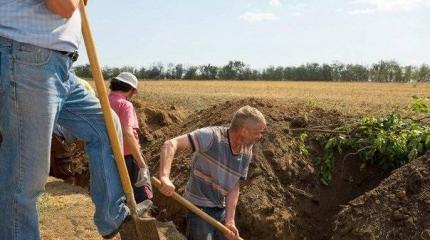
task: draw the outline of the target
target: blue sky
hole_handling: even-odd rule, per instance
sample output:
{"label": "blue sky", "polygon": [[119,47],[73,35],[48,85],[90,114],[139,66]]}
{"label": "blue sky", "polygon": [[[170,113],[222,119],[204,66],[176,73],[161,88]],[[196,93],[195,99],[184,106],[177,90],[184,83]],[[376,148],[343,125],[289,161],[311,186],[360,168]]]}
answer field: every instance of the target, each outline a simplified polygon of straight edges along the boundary
{"label": "blue sky", "polygon": [[[225,64],[230,60],[241,60],[255,68],[262,68],[271,65],[277,66],[298,65],[309,62],[331,63],[335,61],[368,65],[382,59],[387,60],[395,59],[402,64],[417,65],[423,63],[430,64],[430,0],[248,0],[184,0],[180,1],[166,0],[124,0],[120,1],[106,0],[101,1],[89,0],[88,12],[101,64],[111,66],[149,66],[155,63],[182,63],[188,65],[212,64],[220,66]],[[87,57],[82,56],[77,64],[88,63]],[[82,42],[81,55],[86,55]]]}

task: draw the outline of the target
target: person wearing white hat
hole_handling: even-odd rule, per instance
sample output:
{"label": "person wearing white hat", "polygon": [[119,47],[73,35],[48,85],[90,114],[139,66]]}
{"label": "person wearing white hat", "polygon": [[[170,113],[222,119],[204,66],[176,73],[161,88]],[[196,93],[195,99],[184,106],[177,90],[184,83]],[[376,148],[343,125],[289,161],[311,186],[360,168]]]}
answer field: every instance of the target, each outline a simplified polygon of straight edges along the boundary
{"label": "person wearing white hat", "polygon": [[131,182],[133,186],[134,195],[137,203],[152,198],[152,187],[150,183],[148,167],[147,166],[142,155],[138,137],[139,127],[137,115],[133,105],[129,100],[132,97],[138,92],[138,80],[132,73],[126,72],[122,72],[110,81],[110,87],[111,91],[109,95],[109,101],[112,108],[119,117],[123,133],[124,141],[124,153],[126,164]]}

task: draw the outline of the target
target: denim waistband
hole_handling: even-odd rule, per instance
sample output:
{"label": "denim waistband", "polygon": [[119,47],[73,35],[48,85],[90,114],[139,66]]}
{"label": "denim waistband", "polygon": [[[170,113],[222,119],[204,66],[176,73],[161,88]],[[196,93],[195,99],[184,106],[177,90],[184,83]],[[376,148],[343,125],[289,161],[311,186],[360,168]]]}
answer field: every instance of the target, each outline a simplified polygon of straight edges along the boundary
{"label": "denim waistband", "polygon": [[[45,49],[45,48],[33,45],[28,43],[18,42],[14,40],[1,36],[0,37],[0,47],[6,47],[19,46],[26,45],[38,48],[42,48]],[[74,62],[76,61],[79,55],[77,51],[72,52],[68,52],[50,49],[47,50],[49,50],[57,52],[68,57]]]}
{"label": "denim waistband", "polygon": [[8,46],[12,46],[12,44],[14,41],[10,39],[6,38],[2,36],[0,36],[0,46],[4,46],[2,47]]}

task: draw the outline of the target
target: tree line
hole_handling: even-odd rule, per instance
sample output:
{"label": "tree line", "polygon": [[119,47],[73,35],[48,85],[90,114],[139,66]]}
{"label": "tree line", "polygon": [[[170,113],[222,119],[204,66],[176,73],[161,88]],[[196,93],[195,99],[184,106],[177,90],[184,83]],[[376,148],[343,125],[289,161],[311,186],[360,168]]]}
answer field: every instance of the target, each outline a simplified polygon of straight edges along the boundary
{"label": "tree line", "polygon": [[[289,81],[358,81],[381,82],[430,82],[430,66],[426,64],[418,66],[407,65],[403,66],[393,60],[387,61],[382,60],[377,63],[367,66],[356,64],[346,64],[338,62],[330,64],[309,63],[296,66],[272,66],[259,70],[253,69],[248,65],[241,61],[229,61],[225,66],[215,66],[210,64],[194,66],[186,66],[182,64],[169,64],[165,65],[160,63],[154,64],[148,67],[142,67],[138,68],[129,66],[117,67],[103,67],[102,71],[105,79],[110,79],[123,71],[127,71],[132,73],[140,79],[169,80],[266,80]],[[74,66],[75,73],[80,77],[87,78],[92,78],[90,64]]]}

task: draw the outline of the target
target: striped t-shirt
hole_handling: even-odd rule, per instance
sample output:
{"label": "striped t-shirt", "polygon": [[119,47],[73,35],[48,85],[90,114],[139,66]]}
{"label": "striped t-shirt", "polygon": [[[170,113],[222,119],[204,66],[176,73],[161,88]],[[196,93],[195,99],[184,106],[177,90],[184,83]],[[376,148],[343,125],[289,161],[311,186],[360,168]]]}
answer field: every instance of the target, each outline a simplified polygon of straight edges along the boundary
{"label": "striped t-shirt", "polygon": [[189,139],[194,151],[192,159],[190,177],[185,190],[184,197],[197,206],[208,207],[225,207],[225,197],[235,185],[240,178],[246,178],[250,161],[252,157],[252,145],[243,147],[239,154],[233,154],[230,145],[228,134],[228,128],[224,127],[207,127],[192,132],[188,134]]}

